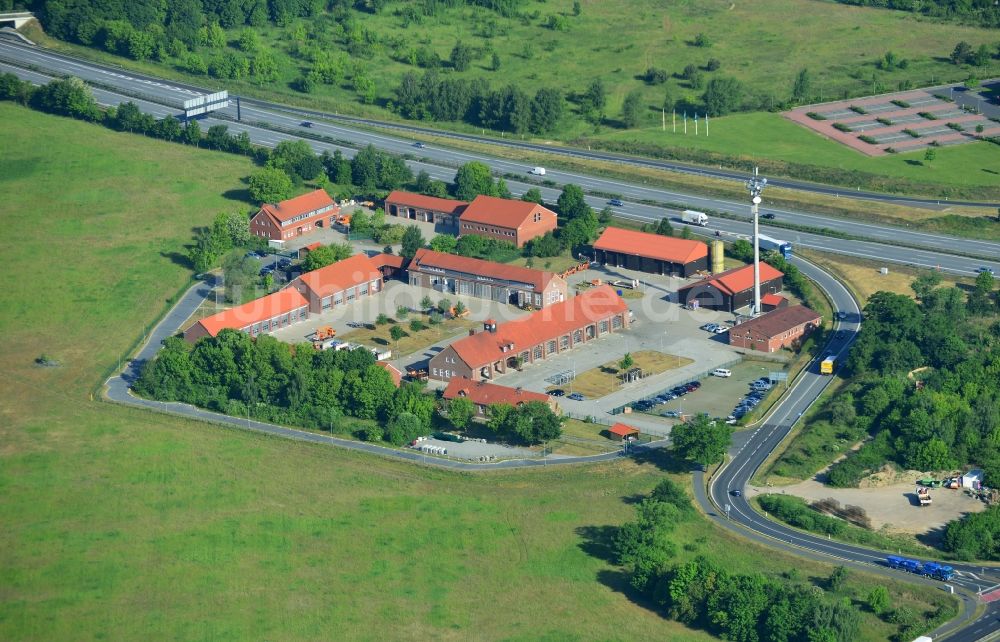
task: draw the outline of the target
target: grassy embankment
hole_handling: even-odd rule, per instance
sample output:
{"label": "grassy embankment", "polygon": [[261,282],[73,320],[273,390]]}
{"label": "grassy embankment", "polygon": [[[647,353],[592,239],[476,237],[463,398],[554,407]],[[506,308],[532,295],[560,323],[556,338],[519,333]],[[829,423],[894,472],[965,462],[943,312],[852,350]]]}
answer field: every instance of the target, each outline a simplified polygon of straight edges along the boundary
{"label": "grassy embankment", "polygon": [[[709,640],[627,599],[621,572],[606,559],[611,528],[633,516],[632,497],[649,491],[664,473],[660,460],[485,475],[452,474],[333,449],[280,440],[89,400],[93,386],[191,276],[173,257],[190,238],[190,229],[235,204],[221,196],[251,169],[246,160],[145,139],[1,104],[0,117],[9,125],[0,180],[8,200],[2,218],[20,237],[9,246],[8,264],[27,268],[0,294],[6,314],[0,317],[0,365],[5,374],[0,399],[0,522],[6,526],[0,534],[0,639],[250,638],[303,639],[549,638]],[[751,547],[697,519],[677,529],[678,560],[705,553],[734,571],[776,573],[795,567],[805,581],[820,583],[831,567]],[[922,613],[950,599],[934,589],[889,581],[894,603]],[[879,579],[855,573],[836,595],[859,602]],[[863,640],[884,640],[894,628],[865,614]],[[59,367],[41,368],[32,362],[42,352],[61,362]]]}
{"label": "grassy embankment", "polygon": [[[720,62],[718,71],[702,72],[705,78],[737,76],[753,94],[785,100],[800,69],[810,68],[815,99],[828,100],[871,93],[873,74],[887,91],[906,81],[917,86],[964,80],[971,72],[983,78],[1000,74],[1000,61],[973,69],[954,66],[946,59],[959,40],[993,47],[996,35],[989,30],[952,23],[918,19],[909,14],[805,0],[765,0],[744,4],[718,0],[665,6],[652,0],[629,0],[623,3],[583,3],[582,15],[573,17],[570,0],[558,0],[525,12],[538,15],[524,20],[505,18],[485,9],[462,6],[406,26],[395,10],[355,15],[377,42],[353,60],[376,84],[375,104],[361,105],[349,78],[337,85],[320,85],[308,96],[290,87],[309,65],[295,56],[297,21],[284,29],[270,25],[259,30],[263,47],[275,56],[279,72],[275,81],[259,85],[249,80],[215,80],[182,71],[178,60],[140,62],[42,37],[43,43],[134,69],[199,84],[224,84],[232,92],[335,112],[395,120],[395,114],[386,108],[404,72],[423,73],[423,69],[397,59],[408,47],[425,47],[446,61],[456,40],[493,50],[501,60],[500,71],[490,71],[490,54],[485,54],[464,72],[452,72],[446,63],[441,73],[488,80],[496,87],[511,83],[531,93],[542,87],[555,87],[570,95],[581,93],[591,78],[601,78],[607,90],[607,124],[596,129],[573,113],[551,138],[562,141],[590,135],[596,140],[632,140],[640,131],[643,142],[665,147],[717,150],[731,156],[769,158],[872,173],[942,188],[995,187],[995,174],[984,173],[997,154],[986,144],[941,149],[933,166],[924,166],[914,153],[872,160],[784,121],[778,114],[761,113],[712,120],[710,137],[678,134],[660,132],[660,110],[666,90],[676,100],[700,101],[701,92],[679,76],[687,64],[705,68],[711,58]],[[344,36],[327,15],[307,21],[306,40],[315,29],[315,42],[325,49],[343,47]],[[618,119],[624,96],[638,89],[646,110],[637,129],[622,130]],[[907,68],[882,72],[875,63],[887,50],[908,61]],[[664,85],[647,85],[641,78],[648,67],[663,67],[670,75]],[[388,45],[386,39],[400,36],[406,29],[419,32],[419,38]],[[551,15],[564,17],[566,31],[543,27]],[[444,128],[480,132],[479,128],[457,123],[441,123]],[[207,61],[223,52],[199,46],[198,51]],[[229,31],[226,51],[233,52],[239,32]],[[709,46],[694,46],[698,33],[707,36]]]}

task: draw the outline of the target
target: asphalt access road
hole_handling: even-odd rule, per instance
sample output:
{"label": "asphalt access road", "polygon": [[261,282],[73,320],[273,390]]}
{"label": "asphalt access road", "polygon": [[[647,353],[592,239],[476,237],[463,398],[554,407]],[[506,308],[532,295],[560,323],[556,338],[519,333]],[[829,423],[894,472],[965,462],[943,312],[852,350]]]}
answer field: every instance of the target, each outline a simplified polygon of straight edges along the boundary
{"label": "asphalt access road", "polygon": [[[888,569],[884,564],[886,553],[862,547],[832,541],[808,534],[763,517],[751,505],[744,494],[735,497],[731,491],[744,490],[749,481],[766,459],[787,436],[794,424],[818,398],[832,378],[818,374],[818,359],[803,372],[783,399],[759,427],[735,449],[728,464],[714,476],[706,494],[701,474],[696,475],[696,498],[717,522],[744,534],[750,530],[756,539],[798,554],[807,551],[828,562],[834,560],[902,579],[942,586],[940,582],[918,578],[911,574]],[[949,640],[968,642],[979,639],[986,630],[995,631],[999,608],[990,603],[981,617],[973,619],[976,602],[970,595],[985,593],[1000,587],[1000,570],[961,564],[951,564],[957,571],[956,578],[950,583],[962,590],[963,612],[961,616],[941,627],[937,633],[951,633]],[[847,336],[839,342],[834,342],[826,353],[835,355],[840,362],[845,356],[860,326],[860,312],[857,303],[843,285],[812,264],[799,260],[798,267],[829,294],[836,309],[847,312],[847,320],[838,323],[836,329],[845,331]],[[954,627],[965,622],[959,631]]]}
{"label": "asphalt access road", "polygon": [[[0,55],[17,62],[52,70],[62,74],[76,75],[84,80],[124,87],[131,91],[146,94],[177,107],[187,98],[216,91],[184,83],[166,80],[89,61],[31,46],[10,37],[0,40]],[[342,122],[368,126],[391,127],[400,131],[451,137],[452,138],[586,159],[609,161],[742,182],[746,179],[742,172],[701,167],[683,163],[652,160],[619,154],[530,143],[513,140],[444,132],[424,127],[333,115],[290,107],[256,99],[242,99],[247,109],[260,108],[273,117],[275,110],[291,111],[297,118],[337,119]],[[787,179],[772,179],[771,184],[775,186],[822,194],[914,205],[937,206],[941,204],[941,199],[925,199],[898,195],[882,194]],[[964,205],[996,207],[1000,204],[969,201],[950,201],[950,205]]]}

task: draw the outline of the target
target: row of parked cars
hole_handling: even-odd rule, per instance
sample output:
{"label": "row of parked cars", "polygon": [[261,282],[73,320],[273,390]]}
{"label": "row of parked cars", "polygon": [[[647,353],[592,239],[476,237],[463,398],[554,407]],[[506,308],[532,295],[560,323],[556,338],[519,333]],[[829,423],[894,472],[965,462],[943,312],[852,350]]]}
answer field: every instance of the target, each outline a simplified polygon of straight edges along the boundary
{"label": "row of parked cars", "polygon": [[728,331],[729,327],[723,324],[707,323],[702,325],[700,329],[717,334],[723,333]]}
{"label": "row of parked cars", "polygon": [[561,389],[553,389],[548,392],[548,395],[555,397],[561,397],[566,396],[566,398],[571,400],[578,401],[582,401],[586,399],[584,395],[575,392],[568,395],[566,395],[565,391]]}
{"label": "row of parked cars", "polygon": [[727,419],[727,423],[735,423],[759,404],[773,386],[769,378],[763,377],[756,380],[750,384],[750,390],[738,403]]}
{"label": "row of parked cars", "polygon": [[[701,383],[697,381],[692,381],[685,384],[679,385],[668,391],[653,397],[639,400],[632,403],[632,408],[637,411],[648,411],[658,405],[663,404],[693,392],[701,387]],[[668,411],[664,416],[679,416],[679,412],[675,411]]]}

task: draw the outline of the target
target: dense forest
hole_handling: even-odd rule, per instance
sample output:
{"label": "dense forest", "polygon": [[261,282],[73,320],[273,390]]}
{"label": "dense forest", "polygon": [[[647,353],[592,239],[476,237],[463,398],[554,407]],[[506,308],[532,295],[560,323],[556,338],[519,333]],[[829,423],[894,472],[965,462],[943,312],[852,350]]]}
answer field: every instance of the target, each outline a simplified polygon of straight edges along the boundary
{"label": "dense forest", "polygon": [[1000,6],[993,0],[833,0],[842,4],[871,7],[910,12],[934,18],[953,19],[986,27],[1000,27]]}

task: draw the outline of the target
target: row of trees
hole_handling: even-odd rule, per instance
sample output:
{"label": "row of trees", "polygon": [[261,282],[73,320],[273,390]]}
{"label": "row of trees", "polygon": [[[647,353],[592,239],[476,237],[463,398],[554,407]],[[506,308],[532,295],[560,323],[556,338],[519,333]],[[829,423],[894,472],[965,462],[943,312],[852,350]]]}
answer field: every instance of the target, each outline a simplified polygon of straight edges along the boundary
{"label": "row of trees", "polygon": [[393,104],[397,112],[408,119],[464,122],[500,131],[543,134],[557,129],[565,112],[565,98],[560,90],[541,88],[532,96],[513,84],[499,89],[492,89],[487,81],[480,79],[469,80],[462,78],[443,76],[434,70],[428,70],[421,77],[412,72],[405,73],[393,94]]}

